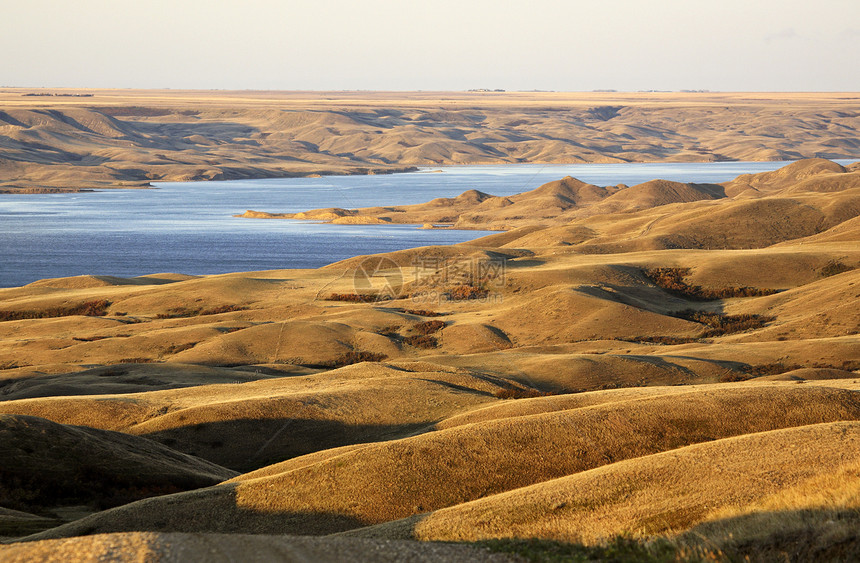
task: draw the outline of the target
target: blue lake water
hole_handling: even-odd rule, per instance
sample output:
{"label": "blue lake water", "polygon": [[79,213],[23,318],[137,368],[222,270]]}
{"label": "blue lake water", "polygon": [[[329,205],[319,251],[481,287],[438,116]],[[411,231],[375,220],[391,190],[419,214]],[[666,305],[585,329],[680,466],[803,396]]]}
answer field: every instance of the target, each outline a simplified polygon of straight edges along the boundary
{"label": "blue lake water", "polygon": [[496,195],[512,195],[568,175],[599,185],[634,184],[657,178],[693,182],[722,182],[744,173],[774,170],[786,162],[725,162],[721,163],[685,163],[463,166],[435,168],[408,174],[211,182],[158,183],[153,190],[110,190],[86,193],[20,195],[0,193],[0,287],[16,287],[39,279],[86,274],[132,276],[161,272],[207,274],[287,268],[313,268],[353,256],[422,246],[462,242],[489,234],[483,231],[422,230],[410,225],[334,225],[285,220],[256,220],[231,217],[248,209],[273,212],[294,212],[323,207],[353,207],[420,203],[438,197],[452,197],[472,188]]}

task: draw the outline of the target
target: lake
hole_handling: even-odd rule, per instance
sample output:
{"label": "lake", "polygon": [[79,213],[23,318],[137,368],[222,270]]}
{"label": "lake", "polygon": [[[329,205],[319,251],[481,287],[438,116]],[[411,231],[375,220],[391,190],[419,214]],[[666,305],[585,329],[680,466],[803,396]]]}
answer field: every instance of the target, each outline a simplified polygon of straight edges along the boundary
{"label": "lake", "polygon": [[512,195],[569,175],[597,185],[634,184],[657,178],[690,182],[723,182],[744,173],[774,170],[787,162],[722,162],[718,163],[658,163],[552,165],[527,164],[438,167],[407,174],[205,182],[164,182],[149,190],[108,190],[97,192],[28,195],[0,194],[0,287],[16,287],[39,279],[87,274],[129,277],[160,272],[207,274],[289,268],[314,268],[356,255],[391,251],[421,246],[459,243],[489,234],[485,231],[422,230],[410,225],[331,225],[288,220],[256,220],[231,217],[248,209],[273,212],[294,212],[323,207],[353,207],[420,203],[438,197],[452,197],[472,188],[495,195]]}

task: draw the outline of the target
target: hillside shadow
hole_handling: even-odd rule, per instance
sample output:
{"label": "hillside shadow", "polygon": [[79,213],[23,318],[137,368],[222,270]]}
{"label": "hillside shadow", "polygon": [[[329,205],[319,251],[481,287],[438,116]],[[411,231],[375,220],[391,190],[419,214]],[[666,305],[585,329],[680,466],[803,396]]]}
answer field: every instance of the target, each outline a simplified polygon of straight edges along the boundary
{"label": "hillside shadow", "polygon": [[387,540],[395,540],[422,541],[417,535],[416,531],[421,522],[429,517],[432,513],[428,512],[407,517],[397,520],[357,528],[332,534],[333,537],[376,538]]}
{"label": "hillside shadow", "polygon": [[[266,494],[252,488],[242,492],[240,483],[232,483],[175,495],[163,500],[144,500],[92,515],[53,529],[52,537],[74,537],[110,532],[135,531],[149,532],[324,536],[402,540],[417,540],[415,530],[430,514],[409,514],[409,507],[401,507],[402,515],[397,519],[375,524],[351,514],[329,510],[280,510],[264,498]],[[659,536],[667,534],[663,550],[702,556],[702,560],[735,561],[857,561],[860,556],[860,531],[857,511],[848,509],[801,509],[761,512],[692,526],[680,520],[673,529],[655,529],[650,533]],[[596,556],[606,546],[617,544],[618,540],[635,530],[625,530],[625,522],[605,529],[605,540],[587,548]],[[582,544],[553,541],[553,554],[587,550]],[[646,553],[644,540],[631,539],[624,543],[630,549],[631,561]],[[45,538],[38,535],[15,539],[11,541],[33,541]],[[644,507],[643,514],[648,519],[650,511]],[[535,524],[543,515],[534,514]],[[627,522],[626,526],[633,529],[635,522]],[[672,523],[657,518],[664,526]],[[679,528],[683,531],[676,535],[671,532]],[[620,553],[615,548],[613,561]]]}
{"label": "hillside shadow", "polygon": [[679,373],[691,378],[699,378],[698,374],[694,371],[684,366],[668,361],[664,357],[649,355],[618,354],[617,357],[652,365],[664,371],[668,374],[673,373]]}
{"label": "hillside shadow", "polygon": [[63,523],[59,519],[44,517],[46,518],[18,519],[14,519],[8,518],[0,520],[0,545],[14,542],[21,538],[50,529]]}
{"label": "hillside shadow", "polygon": [[670,359],[687,360],[700,362],[709,364],[732,371],[741,371],[746,368],[748,368],[750,364],[744,362],[731,360],[725,360],[678,354],[661,354],[661,358]]}
{"label": "hillside shadow", "polygon": [[419,378],[417,380],[435,384],[455,391],[466,393],[479,395],[488,397],[493,396],[491,392],[477,390],[473,388],[448,382],[442,380],[429,378]]}
{"label": "hillside shadow", "polygon": [[111,158],[94,155],[81,155],[67,151],[59,147],[53,146],[43,143],[32,141],[20,147],[19,155],[26,155],[26,160],[30,162],[48,164],[57,164],[77,166],[93,166],[103,164],[109,162]]}
{"label": "hillside shadow", "polygon": [[102,377],[110,377],[110,371],[105,370],[104,375],[91,373],[89,369],[84,375],[70,374],[63,374],[13,378],[0,380],[0,402],[5,402],[29,399],[70,397],[90,395],[105,395],[133,393],[182,388],[224,382],[210,381],[187,383],[175,382],[146,375],[127,373],[118,369],[110,380],[98,381],[94,379]]}
{"label": "hillside shadow", "polygon": [[[233,533],[279,535],[285,534],[315,536],[341,532],[366,526],[370,523],[348,514],[319,510],[282,510],[269,506],[271,501],[255,498],[255,490],[243,495],[238,491],[240,484],[228,483],[158,498],[148,498],[96,513],[49,530],[50,537],[71,537],[123,531],[176,533]],[[44,538],[39,534],[20,538],[13,541],[36,541]],[[259,509],[249,506],[256,501],[262,505]]]}
{"label": "hillside shadow", "polygon": [[679,535],[678,540],[689,545],[707,548],[717,545],[729,561],[860,561],[860,512],[855,509],[839,508],[835,509],[805,509],[757,512],[700,524]]}
{"label": "hillside shadow", "polygon": [[254,366],[242,366],[246,369],[234,368],[235,374],[225,369],[222,373],[186,373],[182,371],[171,371],[171,366],[163,364],[112,364],[75,372],[0,379],[0,402],[37,398],[124,394],[175,389],[225,383],[242,383],[277,377],[287,377],[297,374],[284,370]]}
{"label": "hillside shadow", "polygon": [[[533,258],[520,259],[514,256],[512,256],[505,260],[505,267],[510,270],[515,269],[525,269],[542,266],[548,262],[542,259],[531,259]],[[499,253],[503,256],[507,256],[506,255]]]}
{"label": "hillside shadow", "polygon": [[178,451],[199,457],[235,471],[246,472],[315,452],[350,445],[379,442],[411,436],[427,430],[434,421],[400,424],[348,424],[338,421],[297,418],[256,419],[240,418],[240,419],[191,424],[141,435]]}
{"label": "hillside shadow", "polygon": [[123,121],[123,123],[133,128],[135,132],[148,137],[134,137],[135,144],[146,147],[163,147],[185,145],[189,143],[183,139],[187,137],[200,136],[216,144],[236,144],[258,146],[260,142],[248,138],[252,135],[260,133],[258,128],[240,124],[227,122],[214,122],[198,123],[180,122],[172,123],[133,121]]}
{"label": "hillside shadow", "polygon": [[576,287],[576,291],[593,297],[626,305],[665,316],[668,311],[674,311],[688,309],[700,309],[715,312],[723,312],[723,303],[716,301],[705,302],[690,300],[669,294],[663,290],[653,286],[625,285],[605,283],[598,285]]}
{"label": "hillside shadow", "polygon": [[39,514],[49,513],[55,507],[78,505],[85,505],[97,510],[103,510],[146,498],[197,489],[218,484],[219,478],[191,474],[181,475],[136,475],[132,473],[114,471],[108,466],[101,466],[96,458],[91,464],[75,471],[61,471],[57,473],[29,471],[20,464],[15,468],[0,468],[0,506],[10,509]]}
{"label": "hillside shadow", "polygon": [[0,122],[13,126],[23,128],[28,128],[29,126],[8,114],[8,113],[4,111],[0,111]]}

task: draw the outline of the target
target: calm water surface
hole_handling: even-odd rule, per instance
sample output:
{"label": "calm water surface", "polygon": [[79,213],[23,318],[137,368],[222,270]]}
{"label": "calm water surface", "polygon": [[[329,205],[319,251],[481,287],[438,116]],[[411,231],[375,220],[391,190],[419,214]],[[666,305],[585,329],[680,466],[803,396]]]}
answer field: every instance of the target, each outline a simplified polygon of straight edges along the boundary
{"label": "calm water surface", "polygon": [[38,279],[87,274],[133,276],[159,272],[206,274],[288,268],[313,268],[356,255],[391,251],[420,246],[462,242],[489,234],[485,231],[420,230],[410,225],[330,225],[287,220],[256,220],[231,217],[248,209],[275,212],[294,212],[323,207],[352,207],[420,203],[436,197],[452,197],[472,188],[496,195],[512,195],[568,175],[599,185],[634,184],[657,178],[681,181],[718,182],[729,180],[743,173],[773,170],[787,163],[781,162],[713,163],[459,166],[436,168],[409,174],[238,181],[158,183],[153,190],[113,190],[88,193],[20,195],[0,194],[0,287],[20,286]]}

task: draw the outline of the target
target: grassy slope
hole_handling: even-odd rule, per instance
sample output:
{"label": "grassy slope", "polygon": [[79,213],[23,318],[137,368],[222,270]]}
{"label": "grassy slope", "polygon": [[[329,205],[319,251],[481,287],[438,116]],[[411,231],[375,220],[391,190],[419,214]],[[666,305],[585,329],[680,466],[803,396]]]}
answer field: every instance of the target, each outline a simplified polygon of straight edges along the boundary
{"label": "grassy slope", "polygon": [[[194,278],[160,275],[131,280],[85,277],[46,281],[0,292],[1,310],[41,311],[103,299],[111,302],[104,317],[46,318],[0,322],[0,411],[142,436],[249,473],[210,488],[140,501],[85,518],[38,536],[49,537],[123,530],[328,533],[349,530],[377,534],[480,537],[541,534],[600,543],[619,533],[672,533],[688,544],[701,534],[730,553],[831,553],[856,541],[855,458],[856,423],[860,416],[858,365],[860,338],[856,302],[860,255],[850,220],[828,229],[827,217],[840,218],[851,190],[842,173],[817,162],[767,177],[745,177],[724,188],[741,195],[729,206],[749,219],[747,203],[790,198],[806,201],[821,212],[820,234],[771,247],[772,233],[756,237],[748,250],[655,249],[609,254],[583,254],[573,245],[598,235],[606,244],[627,240],[633,250],[662,228],[653,210],[581,219],[590,226],[514,230],[465,245],[391,253],[388,257],[404,266],[409,290],[412,259],[427,254],[465,259],[508,256],[505,285],[492,288],[498,299],[417,303],[408,298],[376,304],[326,300],[331,293],[348,293],[358,258],[313,271],[279,271]],[[688,268],[684,282],[711,290],[747,286],[780,290],[771,296],[699,301],[671,294],[648,279],[642,270],[658,267]],[[705,326],[671,316],[686,307],[716,313],[773,316],[763,328],[706,339],[697,338]],[[434,309],[445,326],[433,334],[439,346],[421,349],[408,343],[428,318],[415,309]],[[714,232],[740,225],[711,212],[709,202],[692,202],[683,211]],[[493,396],[509,388],[589,392],[506,402]],[[330,368],[358,351],[388,356],[385,361]],[[688,344],[661,345],[630,341],[642,335],[692,339]],[[781,525],[803,541],[789,550]],[[809,229],[789,226],[780,232],[799,237]],[[211,315],[199,312],[226,306],[236,310]],[[755,450],[758,467],[743,457]]]}
{"label": "grassy slope", "polygon": [[4,461],[1,469],[0,504],[28,510],[78,503],[106,508],[157,494],[163,494],[213,485],[235,476],[235,472],[197,458],[179,453],[156,442],[140,437],[81,426],[67,426],[36,417],[17,415],[0,415],[0,452]]}
{"label": "grassy slope", "polygon": [[[665,396],[646,394],[645,398],[470,424],[394,441],[343,451],[331,457],[321,455],[310,464],[287,462],[280,473],[273,467],[258,474],[209,489],[143,501],[100,514],[51,532],[52,536],[134,529],[200,531],[251,531],[272,534],[275,530],[317,534],[334,532],[422,513],[606,465],[622,459],[633,459],[699,442],[748,433],[824,422],[860,419],[860,400],[852,391],[771,383],[759,386],[728,386]],[[553,398],[524,400],[538,402]]]}
{"label": "grassy slope", "polygon": [[[451,368],[439,368],[434,371],[409,366],[395,367],[364,363],[314,375],[278,378],[242,384],[208,385],[182,389],[133,394],[27,399],[0,403],[0,412],[29,414],[68,424],[79,424],[149,437],[179,450],[240,470],[249,470],[299,455],[352,443],[374,441],[411,434],[460,410],[495,400],[492,394],[511,385],[501,380]],[[392,404],[402,405],[400,409],[391,409]]]}
{"label": "grassy slope", "polygon": [[[704,522],[715,522],[697,530],[709,530],[708,537],[727,541],[727,525],[717,523],[730,515],[774,511],[776,504],[771,498],[787,499],[805,488],[812,491],[808,482],[826,474],[843,472],[821,496],[856,490],[849,477],[858,467],[860,427],[856,422],[813,425],[723,439],[608,465],[564,478],[548,481],[435,512],[413,519],[410,526],[395,522],[352,533],[385,537],[387,529],[396,536],[411,527],[410,535],[423,540],[463,541],[505,537],[536,537],[566,541],[596,543],[624,534],[642,535],[671,534],[685,531]],[[784,501],[778,508],[782,510],[817,507],[813,497],[804,495],[805,503]]]}

